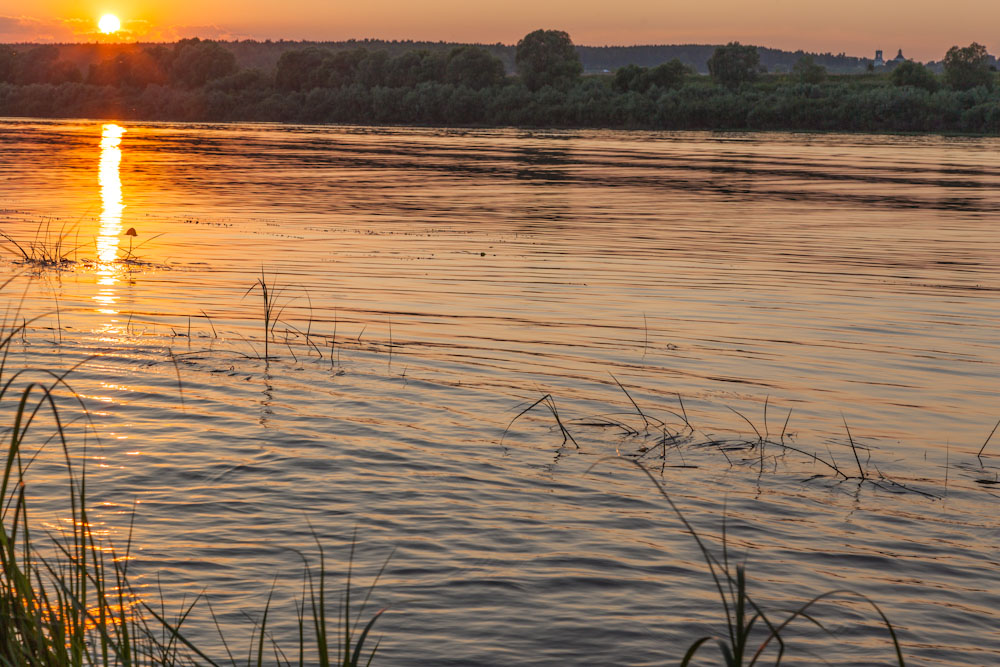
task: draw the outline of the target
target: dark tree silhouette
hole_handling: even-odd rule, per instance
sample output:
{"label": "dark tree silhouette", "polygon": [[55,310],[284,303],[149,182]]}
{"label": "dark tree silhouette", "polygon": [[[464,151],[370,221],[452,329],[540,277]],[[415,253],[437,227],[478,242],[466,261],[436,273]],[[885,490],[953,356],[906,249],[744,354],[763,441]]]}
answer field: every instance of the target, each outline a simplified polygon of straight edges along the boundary
{"label": "dark tree silhouette", "polygon": [[517,44],[515,61],[519,75],[529,90],[537,90],[547,85],[560,88],[566,88],[576,83],[583,71],[581,60],[568,34],[564,31],[548,30],[536,30],[525,36]]}
{"label": "dark tree silhouette", "polygon": [[816,64],[813,57],[807,55],[799,59],[793,67],[792,74],[797,80],[803,83],[816,84],[823,82],[827,76],[826,68],[820,65]]}
{"label": "dark tree silhouette", "polygon": [[476,90],[500,84],[505,78],[503,63],[484,49],[474,46],[464,46],[453,49],[449,54],[446,68],[445,81],[457,85],[463,85]]}
{"label": "dark tree silhouette", "polygon": [[992,89],[994,76],[989,67],[987,49],[983,46],[975,42],[966,47],[953,46],[947,53],[943,61],[945,79],[949,86],[957,90],[967,90],[980,85]]}
{"label": "dark tree silhouette", "polygon": [[690,69],[678,60],[674,60],[649,69],[633,65],[628,65],[617,70],[612,81],[612,88],[618,92],[633,92],[646,93],[651,87],[655,86],[662,90],[678,88],[693,74]]}
{"label": "dark tree silhouette", "polygon": [[6,45],[0,45],[0,83],[15,83],[17,72],[17,53],[13,47]]}
{"label": "dark tree silhouette", "polygon": [[233,74],[238,70],[234,54],[218,43],[213,41],[194,38],[179,41],[175,47],[170,72],[171,81],[185,87],[194,88],[202,86],[209,81]]}
{"label": "dark tree silhouette", "polygon": [[718,83],[731,87],[736,87],[743,83],[755,80],[760,71],[760,58],[755,46],[743,46],[738,42],[732,42],[727,45],[717,47],[708,62],[708,69],[713,79]]}
{"label": "dark tree silhouette", "polygon": [[651,85],[655,85],[662,89],[675,89],[680,87],[694,74],[693,70],[676,58],[668,62],[649,69],[648,78]]}
{"label": "dark tree silhouette", "polygon": [[275,85],[280,89],[289,91],[300,90],[308,90],[324,85],[324,64],[329,52],[315,47],[309,47],[305,49],[286,51],[280,57],[276,67],[275,76]]}
{"label": "dark tree silhouette", "polygon": [[170,54],[164,46],[157,46],[137,52],[125,52],[96,64],[91,65],[86,79],[88,83],[96,85],[107,85],[140,89],[152,84],[165,84],[168,79],[166,72],[169,70]]}
{"label": "dark tree silhouette", "polygon": [[929,92],[935,92],[939,87],[939,82],[936,76],[927,68],[919,63],[909,60],[900,64],[891,71],[890,79],[894,85],[898,87],[909,86],[926,90]]}
{"label": "dark tree silhouette", "polygon": [[[620,67],[614,76],[580,76],[580,65],[567,34],[539,31],[521,40],[521,77],[506,77],[495,57],[503,45],[457,47],[443,44],[350,42],[325,48],[186,40],[174,46],[128,44],[88,51],[105,57],[90,68],[87,83],[79,82],[79,67],[95,60],[81,56],[80,45],[0,45],[0,116],[73,117],[192,121],[264,121],[321,123],[395,123],[437,125],[583,127],[660,129],[957,132],[1000,134],[1000,91],[982,87],[961,90],[937,86],[937,77],[916,63],[903,63],[893,73],[832,77],[821,84],[802,86],[809,77],[808,59],[791,75],[761,77],[757,84],[746,80],[761,71],[752,48],[734,44],[721,47],[713,63],[716,81],[740,81],[719,86],[677,61],[650,60]],[[948,64],[953,74],[972,69],[981,82],[984,70],[992,80],[982,46],[951,50]],[[256,53],[255,48],[277,55],[268,63],[250,58],[249,69],[234,71],[228,52]],[[837,58],[814,54],[814,64],[832,67]],[[967,85],[954,78],[955,87]]]}

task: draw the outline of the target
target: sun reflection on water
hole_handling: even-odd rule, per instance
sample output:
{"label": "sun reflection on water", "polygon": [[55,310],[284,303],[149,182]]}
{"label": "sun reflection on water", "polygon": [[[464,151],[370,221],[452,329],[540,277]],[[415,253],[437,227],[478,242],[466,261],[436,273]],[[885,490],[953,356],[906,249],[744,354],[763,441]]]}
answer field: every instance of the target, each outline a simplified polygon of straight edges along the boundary
{"label": "sun reflection on water", "polygon": [[96,240],[98,261],[97,271],[99,290],[93,299],[105,307],[100,310],[107,314],[114,314],[118,312],[112,308],[118,298],[113,287],[118,281],[115,264],[119,248],[119,236],[122,231],[122,218],[124,209],[120,171],[122,152],[120,147],[122,135],[126,132],[125,128],[114,124],[104,124],[102,128],[99,180],[101,191],[102,209],[100,219],[100,230]]}

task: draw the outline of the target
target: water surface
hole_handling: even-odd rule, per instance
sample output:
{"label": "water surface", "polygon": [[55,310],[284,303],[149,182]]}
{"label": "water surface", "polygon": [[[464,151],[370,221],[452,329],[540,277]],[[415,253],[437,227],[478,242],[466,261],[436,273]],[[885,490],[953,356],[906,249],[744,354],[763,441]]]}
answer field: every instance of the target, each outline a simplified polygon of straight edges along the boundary
{"label": "water surface", "polygon": [[[776,613],[829,588],[850,587],[876,599],[895,624],[914,664],[985,665],[1000,659],[996,486],[1000,440],[976,457],[998,415],[1000,140],[978,138],[487,131],[251,125],[116,124],[8,120],[0,122],[0,229],[21,243],[61,240],[71,262],[61,269],[32,270],[6,255],[4,299],[23,318],[39,316],[12,348],[17,365],[69,369],[100,439],[88,438],[90,491],[110,538],[121,537],[137,501],[135,576],[153,596],[157,575],[170,602],[205,591],[231,636],[250,635],[242,610],[258,613],[277,575],[278,635],[292,626],[304,552],[315,557],[314,529],[338,572],[357,528],[359,571],[369,575],[396,549],[374,598],[392,610],[380,621],[382,665],[655,664],[678,660],[693,638],[722,630],[722,611],[695,545],[641,473],[604,457],[634,454],[658,441],[611,375],[623,383],[642,410],[679,432],[685,415],[697,431],[685,445],[644,455],[696,527],[716,543],[725,518],[729,549],[746,561],[759,601]],[[837,639],[802,628],[790,664],[870,664],[892,660],[886,632],[869,608],[855,602],[821,609]],[[808,456],[778,448],[728,451],[709,442],[757,439],[756,430],[857,473],[845,423],[875,484],[838,480]],[[56,452],[36,466],[38,502],[58,509]],[[518,412],[548,393],[578,445],[565,441],[551,414],[539,406],[506,429]],[[275,326],[267,337],[259,278],[273,289]],[[194,624],[189,631],[207,646],[219,645],[213,627]],[[639,434],[606,424],[622,420]]]}

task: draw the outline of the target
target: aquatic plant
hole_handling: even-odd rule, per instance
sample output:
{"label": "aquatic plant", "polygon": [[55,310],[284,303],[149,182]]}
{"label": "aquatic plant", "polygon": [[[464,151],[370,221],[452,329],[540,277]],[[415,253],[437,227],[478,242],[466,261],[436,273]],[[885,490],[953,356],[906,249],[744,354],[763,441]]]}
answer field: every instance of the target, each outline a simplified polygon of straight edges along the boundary
{"label": "aquatic plant", "polygon": [[[875,473],[870,472],[866,464],[871,464],[869,452],[866,462],[862,463],[859,451],[863,449],[855,440],[846,420],[842,415],[849,448],[857,467],[857,474],[840,466],[831,451],[826,458],[797,446],[786,440],[791,411],[786,416],[779,436],[773,438],[767,426],[768,398],[764,403],[764,426],[761,430],[752,420],[732,407],[727,408],[745,421],[752,429],[756,437],[739,437],[719,438],[699,432],[689,420],[682,397],[677,393],[680,412],[667,411],[682,427],[673,428],[664,420],[641,408],[627,389],[614,375],[610,374],[614,383],[625,395],[643,424],[638,427],[633,426],[617,414],[570,420],[564,419],[556,408],[555,400],[551,393],[545,394],[519,411],[510,421],[502,433],[499,444],[502,448],[512,426],[539,405],[546,408],[552,415],[563,439],[560,447],[572,442],[576,448],[581,448],[576,438],[569,430],[568,425],[618,428],[626,435],[639,441],[638,449],[626,455],[640,461],[659,451],[662,467],[666,467],[668,447],[678,451],[683,447],[716,449],[731,465],[734,461],[730,454],[738,452],[754,452],[753,457],[745,459],[746,464],[758,466],[759,471],[763,472],[766,461],[777,461],[781,454],[794,453],[824,467],[828,472],[814,474],[806,481],[827,478],[843,482],[853,481],[890,492],[912,493],[933,499],[940,496],[896,480],[887,475],[875,465]],[[984,450],[992,437],[992,432],[983,445]],[[780,454],[766,454],[768,448]],[[690,467],[686,465],[670,467]]]}
{"label": "aquatic plant", "polygon": [[503,441],[510,429],[516,421],[536,407],[540,405],[548,409],[552,415],[563,437],[562,446],[571,441],[578,450],[580,447],[575,438],[566,427],[561,418],[555,403],[554,397],[550,394],[546,394],[539,399],[529,405],[512,418],[505,429],[501,437],[500,444],[502,448]]}
{"label": "aquatic plant", "polygon": [[[80,667],[84,665],[161,666],[197,663],[220,664],[180,632],[199,599],[182,608],[174,620],[133,589],[128,574],[131,551],[131,525],[123,553],[94,535],[89,516],[85,464],[76,471],[66,428],[57,406],[56,390],[64,390],[86,410],[65,379],[72,369],[59,373],[44,371],[32,374],[22,369],[5,376],[10,342],[23,333],[28,323],[22,320],[18,325],[0,327],[0,407],[7,423],[0,486],[0,665],[24,665]],[[327,570],[322,546],[317,538],[320,557],[318,572],[303,554],[305,587],[299,605],[298,664],[338,665],[348,667],[371,664],[380,644],[370,647],[370,632],[385,610],[380,610],[363,622],[368,603],[389,559],[383,564],[359,606],[352,602],[352,567],[355,547],[352,541],[347,577],[335,625],[327,610]],[[54,441],[60,448],[67,476],[69,513],[65,530],[40,544],[29,511],[26,474],[43,447]],[[265,631],[270,607],[270,596],[259,623],[254,625],[247,664],[263,664],[266,644],[278,656],[284,655],[276,640]],[[31,439],[31,434],[41,430],[43,421],[50,429]],[[229,662],[236,664],[226,645]],[[312,613],[307,622],[305,609]]]}
{"label": "aquatic plant", "polygon": [[[621,457],[605,457],[589,468],[588,473],[603,461],[624,461],[637,467],[649,478],[688,533],[692,536],[708,568],[724,611],[726,631],[725,635],[708,635],[700,637],[689,646],[680,663],[680,667],[687,667],[705,644],[715,641],[726,667],[751,667],[761,662],[772,643],[777,644],[775,665],[780,665],[785,652],[785,643],[781,635],[794,620],[801,619],[809,621],[822,629],[827,630],[812,614],[811,609],[819,602],[845,596],[857,598],[869,604],[879,616],[887,630],[893,645],[897,665],[905,667],[905,662],[900,644],[894,628],[886,615],[876,603],[864,594],[848,589],[830,590],[815,596],[800,605],[779,622],[772,621],[764,610],[749,593],[745,565],[731,565],[724,527],[722,538],[722,559],[718,558],[709,548],[706,542],[687,519],[656,477],[638,461]],[[762,625],[767,629],[754,633]]]}
{"label": "aquatic plant", "polygon": [[[0,486],[0,497],[4,500],[0,530],[0,665],[165,665],[188,664],[194,656],[214,666],[221,664],[181,633],[181,627],[199,600],[183,608],[174,621],[133,590],[128,578],[131,536],[122,554],[95,539],[88,516],[85,471],[75,473],[65,431],[58,415],[52,389],[64,379],[56,375],[53,384],[30,383],[17,397]],[[369,634],[385,610],[380,610],[361,625],[369,600],[387,564],[388,557],[356,610],[352,598],[351,566],[334,625],[327,609],[327,571],[323,549],[317,538],[320,557],[318,572],[303,555],[307,587],[299,604],[298,665],[318,663],[323,666],[357,667],[371,664],[380,644],[370,647]],[[70,488],[68,532],[53,539],[48,550],[39,549],[29,517],[25,473],[37,453],[24,453],[28,430],[45,408],[55,422],[54,438],[62,448]],[[259,624],[253,627],[249,664],[263,665],[265,645],[282,655],[278,642],[265,632],[270,609],[270,595]],[[0,402],[11,386],[12,379],[0,388]],[[348,563],[354,563],[354,541]],[[312,613],[307,622],[304,609]]]}
{"label": "aquatic plant", "polygon": [[146,263],[141,256],[135,255],[136,252],[148,243],[164,235],[162,234],[157,234],[150,236],[141,242],[134,245],[134,239],[138,237],[138,233],[134,227],[130,227],[124,233],[129,239],[129,246],[124,255],[116,260],[127,265],[145,264]]}
{"label": "aquatic plant", "polygon": [[[135,602],[126,583],[129,546],[120,560],[112,547],[98,545],[91,530],[87,510],[87,493],[83,473],[75,474],[63,425],[59,419],[53,392],[64,380],[64,376],[50,373],[50,383],[34,382],[15,392],[14,385],[24,374],[18,371],[0,386],[0,404],[7,405],[6,397],[15,397],[0,486],[0,501],[4,502],[0,524],[0,663],[14,665],[144,664],[141,657],[153,655],[150,635],[140,616],[130,613]],[[54,440],[61,446],[69,483],[69,527],[64,534],[52,538],[48,549],[42,551],[33,537],[26,494],[25,472],[38,453],[25,453],[28,432],[45,411],[54,421],[54,434],[45,440]]]}
{"label": "aquatic plant", "polygon": [[267,278],[262,267],[260,278],[244,293],[243,299],[256,289],[260,290],[263,304],[262,317],[264,332],[264,360],[270,359],[269,350],[269,343],[273,335],[274,329],[285,307],[279,306],[278,301],[285,289],[278,287],[275,281],[268,282]]}
{"label": "aquatic plant", "polygon": [[39,223],[32,238],[17,240],[8,233],[0,231],[0,247],[18,257],[20,262],[33,266],[46,267],[59,266],[73,262],[69,258],[83,245],[78,242],[70,243],[70,238],[77,229],[77,225],[62,224],[58,228],[54,227],[50,218],[44,218]]}

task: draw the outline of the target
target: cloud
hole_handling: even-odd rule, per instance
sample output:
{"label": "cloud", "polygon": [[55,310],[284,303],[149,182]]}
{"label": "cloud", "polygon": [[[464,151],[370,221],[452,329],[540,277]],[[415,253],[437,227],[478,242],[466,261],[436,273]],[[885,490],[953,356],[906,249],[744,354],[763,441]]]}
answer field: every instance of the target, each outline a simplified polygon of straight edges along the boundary
{"label": "cloud", "polygon": [[0,42],[61,42],[72,41],[77,38],[76,33],[66,21],[47,21],[30,17],[0,16]]}
{"label": "cloud", "polygon": [[[92,20],[80,18],[53,20],[44,20],[28,17],[0,16],[0,43],[37,42],[86,42],[106,39]],[[236,40],[252,38],[252,35],[236,32],[224,26],[214,25],[194,25],[159,28],[142,19],[125,19],[122,28],[114,37],[116,41],[173,42],[184,38],[197,37],[205,39]]]}

